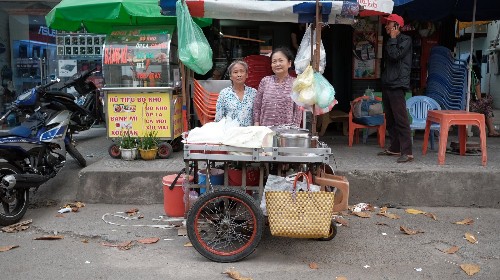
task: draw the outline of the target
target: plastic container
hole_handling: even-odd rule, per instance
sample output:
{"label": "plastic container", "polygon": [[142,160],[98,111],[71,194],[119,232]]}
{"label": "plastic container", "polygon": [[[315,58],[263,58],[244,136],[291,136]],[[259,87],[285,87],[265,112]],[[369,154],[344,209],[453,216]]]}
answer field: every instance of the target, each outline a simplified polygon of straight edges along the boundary
{"label": "plastic container", "polygon": [[[224,170],[220,169],[219,169],[214,168],[210,169],[210,183],[213,185],[223,185],[224,183]],[[198,171],[198,184],[202,185],[206,184],[206,169],[205,169]],[[200,194],[203,194],[206,190],[206,188],[200,188]]]}
{"label": "plastic container", "polygon": [[[164,208],[165,214],[171,217],[183,217],[185,209],[184,196],[184,192],[182,186],[184,180],[183,175],[179,176],[177,181],[172,190],[169,188],[177,176],[177,174],[170,175],[164,176],[162,181],[163,185],[164,201]],[[194,180],[193,176],[189,176],[189,181],[191,182]]]}

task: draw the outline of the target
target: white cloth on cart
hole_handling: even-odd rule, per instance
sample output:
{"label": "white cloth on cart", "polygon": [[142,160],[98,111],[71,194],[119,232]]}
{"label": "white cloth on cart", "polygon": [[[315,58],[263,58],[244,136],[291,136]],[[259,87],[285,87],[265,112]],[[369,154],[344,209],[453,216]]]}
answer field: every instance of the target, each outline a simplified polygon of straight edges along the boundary
{"label": "white cloth on cart", "polygon": [[220,144],[237,147],[246,148],[253,148],[272,147],[275,132],[269,128],[264,126],[254,126],[240,127],[237,121],[229,118],[224,118],[217,122],[213,122],[207,123],[201,127],[197,127],[190,131],[185,142],[190,143],[215,144]]}
{"label": "white cloth on cart", "polygon": [[249,126],[247,127],[233,127],[227,130],[227,134],[222,144],[230,146],[245,148],[253,148],[272,147],[273,143],[273,137],[275,134],[275,132],[269,128],[264,126]]}

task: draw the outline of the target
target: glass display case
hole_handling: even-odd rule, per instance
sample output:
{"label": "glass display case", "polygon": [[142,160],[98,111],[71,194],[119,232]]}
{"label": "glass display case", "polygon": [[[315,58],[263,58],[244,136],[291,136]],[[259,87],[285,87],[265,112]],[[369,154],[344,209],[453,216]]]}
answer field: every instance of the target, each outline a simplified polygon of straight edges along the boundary
{"label": "glass display case", "polygon": [[156,131],[158,137],[164,140],[173,140],[179,137],[182,132],[182,98],[180,92],[180,74],[174,32],[175,26],[164,26],[160,27],[139,27],[113,30],[111,34],[106,36],[102,58],[104,85],[102,90],[105,94],[107,118],[107,134],[109,138],[118,138],[127,133],[133,136],[142,137],[152,131]]}
{"label": "glass display case", "polygon": [[147,28],[147,27],[123,29],[116,30],[106,37],[106,41],[103,52],[103,71],[105,86],[108,87],[176,87],[180,86],[180,77],[179,66],[177,55],[177,48],[173,41],[175,26],[165,26],[163,27]]}

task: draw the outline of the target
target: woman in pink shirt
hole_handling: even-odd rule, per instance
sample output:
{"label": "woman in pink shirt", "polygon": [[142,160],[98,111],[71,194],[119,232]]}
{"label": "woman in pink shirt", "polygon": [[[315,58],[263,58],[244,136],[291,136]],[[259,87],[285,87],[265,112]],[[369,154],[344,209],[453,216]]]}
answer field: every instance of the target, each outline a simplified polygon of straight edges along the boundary
{"label": "woman in pink shirt", "polygon": [[271,65],[274,75],[265,77],[261,80],[254,103],[253,111],[254,117],[254,125],[258,126],[291,125],[300,126],[302,118],[302,113],[291,98],[292,88],[294,77],[289,76],[289,69],[292,65],[293,59],[293,53],[287,48],[276,48],[271,54]]}

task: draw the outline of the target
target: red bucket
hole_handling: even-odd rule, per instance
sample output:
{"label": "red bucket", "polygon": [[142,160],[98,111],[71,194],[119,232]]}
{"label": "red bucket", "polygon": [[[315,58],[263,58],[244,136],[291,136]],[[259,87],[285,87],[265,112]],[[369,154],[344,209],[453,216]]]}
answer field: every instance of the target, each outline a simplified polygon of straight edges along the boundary
{"label": "red bucket", "polygon": [[[165,214],[171,217],[183,217],[185,209],[184,196],[184,192],[182,186],[184,179],[182,173],[179,177],[175,185],[171,191],[169,188],[177,176],[177,174],[170,175],[164,176],[162,181],[163,185],[164,201],[164,208]],[[192,182],[194,178],[193,176],[189,176],[189,181]]]}
{"label": "red bucket", "polygon": [[[260,173],[259,169],[255,168],[249,167],[246,172],[246,186],[258,186],[259,184]],[[236,169],[229,169],[228,172],[228,182],[230,186],[241,186],[242,184],[242,170]],[[248,190],[247,193],[251,195],[253,193],[252,192]]]}

